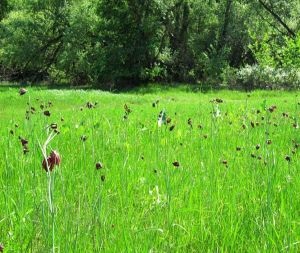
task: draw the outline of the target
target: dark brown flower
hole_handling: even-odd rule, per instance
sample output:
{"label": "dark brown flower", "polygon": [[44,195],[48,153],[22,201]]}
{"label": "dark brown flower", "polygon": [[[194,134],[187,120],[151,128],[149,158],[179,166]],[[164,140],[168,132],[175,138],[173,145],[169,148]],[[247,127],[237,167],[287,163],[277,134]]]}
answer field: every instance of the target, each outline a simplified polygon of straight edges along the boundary
{"label": "dark brown flower", "polygon": [[54,130],[56,130],[58,127],[57,123],[52,123],[51,125],[50,123],[50,128]]}
{"label": "dark brown flower", "polygon": [[172,163],[174,167],[179,167],[180,165],[181,164],[177,161],[176,161]]}
{"label": "dark brown flower", "polygon": [[241,151],[241,147],[236,147],[236,151]]}
{"label": "dark brown flower", "polygon": [[93,103],[91,102],[87,102],[86,105],[87,108],[90,109],[94,108],[95,107]]}
{"label": "dark brown flower", "polygon": [[43,112],[44,115],[49,117],[51,115],[50,111],[47,110]]}
{"label": "dark brown flower", "polygon": [[60,165],[61,161],[61,159],[59,153],[57,151],[53,150],[50,154],[51,162],[55,165]]}
{"label": "dark brown flower", "polygon": [[298,123],[293,123],[293,128],[298,129],[299,127]]}
{"label": "dark brown flower", "polygon": [[172,131],[174,130],[175,126],[176,125],[171,125],[173,126],[170,126],[169,130]]}
{"label": "dark brown flower", "polygon": [[271,112],[271,113],[275,111],[277,108],[277,106],[276,105],[272,105],[272,106],[268,108],[269,112]]}
{"label": "dark brown flower", "polygon": [[284,117],[288,118],[289,117],[288,113],[283,112],[282,115]]}
{"label": "dark brown flower", "polygon": [[192,124],[192,119],[190,117],[188,120],[188,125],[192,128],[193,127]]}
{"label": "dark brown flower", "polygon": [[19,93],[21,95],[23,95],[27,93],[27,90],[24,88],[20,88]]}
{"label": "dark brown flower", "polygon": [[256,150],[260,149],[260,144],[257,144],[256,146]]}
{"label": "dark brown flower", "polygon": [[268,145],[272,144],[272,142],[269,138],[266,142]]}
{"label": "dark brown flower", "polygon": [[86,135],[82,135],[81,138],[81,139],[84,143],[86,141],[88,137]]}
{"label": "dark brown flower", "polygon": [[222,159],[222,164],[227,165],[228,163],[228,161],[224,159],[223,161]]}
{"label": "dark brown flower", "polygon": [[129,108],[127,104],[126,105],[125,103],[124,108],[126,114],[130,114],[132,112],[130,108]]}
{"label": "dark brown flower", "polygon": [[291,157],[288,155],[286,155],[285,158],[286,161],[291,162]]}
{"label": "dark brown flower", "polygon": [[101,181],[104,182],[105,180],[105,175],[101,175]]}
{"label": "dark brown flower", "polygon": [[19,137],[19,138],[21,142],[22,146],[24,146],[28,144],[28,140],[25,139],[21,137]]}
{"label": "dark brown flower", "polygon": [[53,150],[47,158],[46,160],[45,157],[42,163],[42,166],[45,170],[47,172],[49,168],[49,171],[51,171],[53,170],[55,165],[59,166],[61,162],[61,158],[58,152],[54,150]]}
{"label": "dark brown flower", "polygon": [[103,166],[101,162],[97,162],[96,165],[96,169],[98,170],[103,168]]}

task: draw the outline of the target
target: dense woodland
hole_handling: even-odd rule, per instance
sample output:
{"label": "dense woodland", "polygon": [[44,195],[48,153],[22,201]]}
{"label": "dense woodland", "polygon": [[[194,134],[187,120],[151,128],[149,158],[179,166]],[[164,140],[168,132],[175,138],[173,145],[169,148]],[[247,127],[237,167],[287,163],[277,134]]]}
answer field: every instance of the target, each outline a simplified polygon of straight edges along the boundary
{"label": "dense woodland", "polygon": [[0,80],[28,82],[66,83],[76,85],[92,84],[102,88],[116,88],[128,85],[136,85],[146,82],[166,82],[204,83],[217,87],[226,86],[230,88],[241,87],[254,88],[271,87],[300,88],[300,0],[294,0],[0,0]]}

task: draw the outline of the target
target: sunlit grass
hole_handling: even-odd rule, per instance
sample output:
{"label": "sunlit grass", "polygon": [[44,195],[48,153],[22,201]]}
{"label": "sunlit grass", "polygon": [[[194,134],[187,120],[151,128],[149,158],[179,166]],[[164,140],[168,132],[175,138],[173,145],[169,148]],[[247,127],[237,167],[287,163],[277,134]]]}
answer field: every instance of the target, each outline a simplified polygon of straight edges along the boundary
{"label": "sunlit grass", "polygon": [[[52,219],[47,197],[47,175],[42,166],[43,155],[39,146],[48,136],[50,123],[57,123],[60,132],[50,144],[49,150],[56,149],[62,157],[61,165],[51,173],[53,181],[55,248],[56,252],[239,252],[285,251],[298,252],[300,248],[300,208],[299,191],[300,187],[299,134],[300,99],[295,92],[276,92],[258,91],[250,94],[228,91],[201,93],[186,92],[186,88],[162,90],[155,87],[149,94],[144,90],[123,94],[114,94],[97,91],[49,90],[30,89],[21,97],[15,88],[0,88],[0,95],[0,241],[4,244],[5,252],[50,252],[53,246],[52,229]],[[164,109],[172,121],[158,128],[157,120],[159,113]],[[28,153],[24,155],[19,136],[28,140]],[[96,162],[101,162],[103,168],[96,170]],[[220,97],[224,103],[210,102]],[[96,107],[88,109],[87,102],[92,103]],[[50,116],[44,116],[44,110],[49,110]],[[277,106],[272,113],[269,108],[273,105]],[[131,112],[126,114],[125,103]],[[24,118],[28,110],[29,119]]]}

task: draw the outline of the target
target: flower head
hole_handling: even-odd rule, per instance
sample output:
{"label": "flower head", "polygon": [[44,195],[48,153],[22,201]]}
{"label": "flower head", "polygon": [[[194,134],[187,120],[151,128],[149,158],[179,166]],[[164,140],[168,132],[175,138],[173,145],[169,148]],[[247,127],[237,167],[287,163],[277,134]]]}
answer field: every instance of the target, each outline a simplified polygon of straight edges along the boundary
{"label": "flower head", "polygon": [[51,171],[53,170],[55,165],[60,165],[61,161],[61,158],[58,152],[54,150],[53,150],[47,158],[46,160],[45,157],[42,163],[43,168],[47,171]]}

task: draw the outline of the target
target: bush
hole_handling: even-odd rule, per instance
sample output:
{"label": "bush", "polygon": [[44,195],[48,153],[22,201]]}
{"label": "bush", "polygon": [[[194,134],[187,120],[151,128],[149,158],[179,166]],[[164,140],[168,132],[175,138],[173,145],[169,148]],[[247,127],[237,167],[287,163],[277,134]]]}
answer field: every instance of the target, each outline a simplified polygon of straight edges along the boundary
{"label": "bush", "polygon": [[248,65],[238,70],[230,68],[223,71],[223,84],[231,88],[242,88],[248,90],[257,89],[255,88],[264,89],[300,89],[300,69],[296,68],[283,68],[267,67],[256,65]]}

